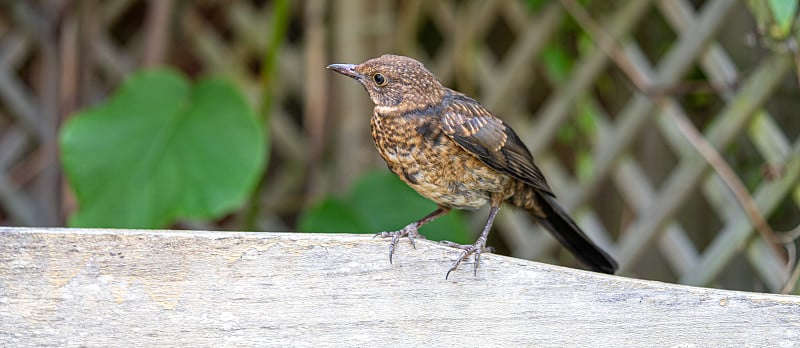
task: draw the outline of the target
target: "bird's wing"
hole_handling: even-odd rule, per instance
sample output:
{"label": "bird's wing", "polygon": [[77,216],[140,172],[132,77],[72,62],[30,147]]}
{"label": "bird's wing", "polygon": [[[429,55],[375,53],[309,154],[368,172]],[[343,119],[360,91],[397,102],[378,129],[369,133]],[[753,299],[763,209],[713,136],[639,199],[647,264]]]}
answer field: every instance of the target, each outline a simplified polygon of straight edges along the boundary
{"label": "bird's wing", "polygon": [[442,111],[441,125],[443,132],[456,142],[461,147],[495,170],[511,176],[547,194],[554,196],[543,175],[533,162],[533,158],[528,149],[514,131],[477,102],[463,95],[457,94],[451,98]]}

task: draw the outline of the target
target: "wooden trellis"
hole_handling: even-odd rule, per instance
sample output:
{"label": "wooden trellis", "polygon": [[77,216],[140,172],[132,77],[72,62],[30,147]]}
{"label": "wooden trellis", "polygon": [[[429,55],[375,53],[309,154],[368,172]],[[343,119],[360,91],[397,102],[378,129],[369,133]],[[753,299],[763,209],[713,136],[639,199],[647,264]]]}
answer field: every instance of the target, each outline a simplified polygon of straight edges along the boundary
{"label": "wooden trellis", "polygon": [[[447,84],[468,92],[514,126],[534,153],[555,191],[589,234],[618,258],[624,272],[695,285],[714,285],[732,264],[746,260],[747,281],[757,289],[778,292],[788,279],[785,256],[763,240],[727,184],[689,141],[685,125],[695,127],[715,150],[728,157],[735,143],[750,142],[762,166],[780,168],[777,177],[761,180],[749,190],[762,215],[769,217],[782,206],[800,210],[800,138],[796,122],[788,127],[779,121],[790,119],[766,108],[772,100],[798,95],[792,55],[750,47],[758,59],[740,60],[728,51],[741,49],[742,42],[733,45],[721,36],[748,17],[744,1],[710,0],[697,7],[685,0],[619,1],[598,10],[576,8],[572,1],[551,1],[533,10],[524,1],[430,1],[346,0],[293,2],[290,34],[279,54],[272,125],[274,147],[269,186],[263,193],[265,230],[284,230],[277,217],[296,213],[306,201],[347,186],[361,171],[380,163],[372,150],[367,128],[370,105],[362,90],[323,71],[331,62],[357,62],[389,51],[419,58]],[[261,86],[254,67],[267,45],[271,5],[245,1],[151,2],[136,0],[49,3],[12,1],[0,7],[0,225],[59,225],[72,204],[60,196],[63,189],[57,162],[54,136],[62,119],[77,108],[104,99],[125,76],[152,58],[145,57],[154,45],[167,53],[159,61],[171,63],[192,74],[220,74],[232,77],[257,104]],[[595,134],[581,134],[592,147],[590,176],[578,178],[556,153],[558,131],[576,119],[579,105],[592,111]],[[537,258],[552,254],[554,242],[523,216],[503,210],[496,228],[515,257]],[[695,125],[680,95],[668,93],[694,70],[705,77],[719,106],[708,109],[708,122]],[[575,50],[566,78],[559,79],[542,72],[544,54],[549,46],[562,44],[567,25],[593,43]],[[660,18],[675,37],[662,52],[648,52],[635,35]],[[713,230],[702,231],[713,240],[698,246],[682,208],[703,201]],[[674,158],[665,165],[641,155],[645,146],[661,146],[656,152]],[[596,91],[604,79],[614,81],[619,92],[610,100]],[[667,266],[643,263],[657,253]],[[495,35],[505,35],[505,48],[493,47]],[[169,16],[155,16],[154,2],[167,9]],[[160,20],[163,36],[147,34]],[[656,96],[642,92],[642,86],[666,92]],[[528,105],[532,94],[543,100],[539,106]],[[304,168],[311,177],[297,177],[298,168]],[[606,210],[606,201],[623,208]]]}

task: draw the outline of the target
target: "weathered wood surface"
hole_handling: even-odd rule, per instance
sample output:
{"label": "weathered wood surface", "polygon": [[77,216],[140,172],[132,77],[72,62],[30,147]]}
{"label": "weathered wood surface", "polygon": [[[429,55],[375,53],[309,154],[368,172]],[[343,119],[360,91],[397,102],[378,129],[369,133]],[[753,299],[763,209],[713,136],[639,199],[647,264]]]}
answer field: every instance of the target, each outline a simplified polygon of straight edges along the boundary
{"label": "weathered wood surface", "polygon": [[446,281],[443,276],[458,251],[425,241],[418,241],[416,251],[404,240],[396,252],[393,265],[388,262],[386,241],[359,235],[168,231],[49,229],[0,228],[0,346],[140,346],[300,346],[319,345],[466,346],[481,345],[504,346],[659,347],[728,347],[733,346],[800,347],[800,297],[740,292],[690,287],[604,275],[489,254],[484,256],[477,277],[473,277],[469,262]]}

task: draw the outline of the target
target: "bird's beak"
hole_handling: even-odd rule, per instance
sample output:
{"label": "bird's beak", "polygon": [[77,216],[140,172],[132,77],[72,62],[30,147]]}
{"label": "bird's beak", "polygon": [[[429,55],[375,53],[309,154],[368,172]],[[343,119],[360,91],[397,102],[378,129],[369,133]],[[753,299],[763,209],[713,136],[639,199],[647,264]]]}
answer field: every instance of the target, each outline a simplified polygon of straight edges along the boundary
{"label": "bird's beak", "polygon": [[359,74],[355,70],[357,65],[353,64],[330,64],[327,68],[343,75],[356,79]]}

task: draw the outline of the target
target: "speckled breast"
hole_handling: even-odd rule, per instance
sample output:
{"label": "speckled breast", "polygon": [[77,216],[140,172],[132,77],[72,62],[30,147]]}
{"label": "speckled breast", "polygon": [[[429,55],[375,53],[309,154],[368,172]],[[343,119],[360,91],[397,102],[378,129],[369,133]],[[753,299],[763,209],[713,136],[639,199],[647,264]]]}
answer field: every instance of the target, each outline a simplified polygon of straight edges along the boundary
{"label": "speckled breast", "polygon": [[472,155],[468,153],[441,131],[437,117],[418,113],[404,116],[382,116],[375,112],[371,119],[371,131],[378,151],[390,169],[420,194],[440,205],[461,209],[471,209],[478,208],[488,203],[492,192],[503,192],[510,179],[505,175],[501,175]]}

